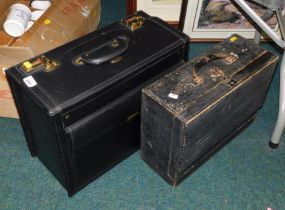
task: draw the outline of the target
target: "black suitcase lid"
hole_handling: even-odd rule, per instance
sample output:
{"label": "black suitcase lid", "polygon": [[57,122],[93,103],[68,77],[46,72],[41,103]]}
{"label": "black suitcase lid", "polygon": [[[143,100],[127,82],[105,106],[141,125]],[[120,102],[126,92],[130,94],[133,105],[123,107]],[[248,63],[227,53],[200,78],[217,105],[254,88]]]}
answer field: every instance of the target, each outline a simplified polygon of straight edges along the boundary
{"label": "black suitcase lid", "polygon": [[[153,18],[142,12],[138,12],[135,16],[131,16],[121,21],[108,26],[46,53],[42,56],[38,56],[14,67],[7,71],[8,76],[12,77],[25,88],[29,88],[29,90],[42,105],[47,108],[51,114],[56,113],[67,107],[80,101],[85,98],[97,96],[100,101],[100,96],[112,88],[114,92],[126,77],[130,78],[155,61],[159,59],[163,59],[171,52],[182,47],[189,41],[187,36],[172,28],[157,18]],[[34,69],[30,72],[26,72],[30,69]],[[41,63],[45,63],[44,68]]]}
{"label": "black suitcase lid", "polygon": [[204,55],[195,58],[143,89],[143,93],[153,98],[174,115],[187,124],[204,110],[209,108],[225,95],[238,86],[244,81],[252,76],[260,70],[273,63],[279,58],[277,56],[255,44],[251,41],[245,39],[237,35],[234,35],[220,43]]}

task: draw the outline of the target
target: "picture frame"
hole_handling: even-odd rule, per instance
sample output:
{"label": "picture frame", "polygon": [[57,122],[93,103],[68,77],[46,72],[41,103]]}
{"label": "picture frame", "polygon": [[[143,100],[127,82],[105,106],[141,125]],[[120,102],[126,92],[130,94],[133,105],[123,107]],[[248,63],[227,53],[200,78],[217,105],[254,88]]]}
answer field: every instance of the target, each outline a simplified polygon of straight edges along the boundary
{"label": "picture frame", "polygon": [[166,21],[170,24],[175,27],[179,27],[179,21],[181,12],[181,8],[182,0],[126,0],[126,4],[127,8],[126,9],[127,15],[129,15],[137,11],[142,10],[152,16],[156,16]]}
{"label": "picture frame", "polygon": [[[192,39],[192,41],[220,41],[236,33],[244,37],[249,39],[253,39],[256,30],[252,21],[247,18],[243,11],[240,11],[235,4],[231,0],[183,0],[184,7],[181,11],[180,22],[179,28],[185,33],[189,35]],[[278,27],[276,14],[267,22],[278,34]],[[265,9],[255,4],[247,2],[259,15],[266,10]],[[265,36],[263,39],[267,39]],[[189,2],[191,1],[191,5]]]}

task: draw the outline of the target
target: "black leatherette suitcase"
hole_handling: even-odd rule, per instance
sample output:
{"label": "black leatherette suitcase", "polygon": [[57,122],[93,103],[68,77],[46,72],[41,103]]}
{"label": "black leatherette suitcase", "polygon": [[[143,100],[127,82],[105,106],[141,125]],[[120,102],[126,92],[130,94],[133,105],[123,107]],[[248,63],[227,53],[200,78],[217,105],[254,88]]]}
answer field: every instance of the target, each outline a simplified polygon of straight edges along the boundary
{"label": "black leatherette suitcase", "polygon": [[139,115],[141,102],[140,93],[142,88],[162,75],[186,61],[188,53],[189,38],[177,30],[157,18],[153,18],[142,12],[139,12],[129,17],[51,51],[24,62],[8,70],[7,75],[16,103],[29,148],[32,156],[37,156],[67,190],[70,196],[128,156],[139,148],[140,119]]}
{"label": "black leatherette suitcase", "polygon": [[270,52],[239,36],[234,35],[202,55],[197,57],[143,89],[142,97],[141,134],[141,157],[159,174],[169,183],[175,186],[200,165],[252,122],[257,111],[263,105],[278,58]]}

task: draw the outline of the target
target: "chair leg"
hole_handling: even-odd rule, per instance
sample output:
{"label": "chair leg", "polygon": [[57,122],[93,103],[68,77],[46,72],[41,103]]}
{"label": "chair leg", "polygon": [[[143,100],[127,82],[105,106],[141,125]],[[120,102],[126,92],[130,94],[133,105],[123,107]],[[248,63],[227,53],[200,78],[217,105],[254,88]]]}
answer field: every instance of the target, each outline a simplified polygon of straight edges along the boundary
{"label": "chair leg", "polygon": [[271,141],[269,142],[269,146],[274,149],[278,147],[283,131],[285,127],[285,51],[281,62],[280,73],[280,86],[279,105],[279,109],[278,118],[276,123],[275,128],[272,135]]}

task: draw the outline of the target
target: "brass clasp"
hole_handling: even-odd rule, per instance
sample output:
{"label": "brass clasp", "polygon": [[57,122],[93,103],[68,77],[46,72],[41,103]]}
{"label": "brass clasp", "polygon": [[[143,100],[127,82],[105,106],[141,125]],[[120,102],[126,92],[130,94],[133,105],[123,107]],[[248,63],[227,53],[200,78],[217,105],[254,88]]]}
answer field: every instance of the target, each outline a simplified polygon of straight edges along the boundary
{"label": "brass clasp", "polygon": [[21,65],[21,67],[25,72],[29,73],[33,71],[39,70],[40,69],[44,69],[44,71],[49,72],[55,70],[56,68],[59,64],[54,60],[49,59],[43,55],[35,59],[26,61]]}
{"label": "brass clasp", "polygon": [[132,31],[134,31],[140,28],[144,24],[144,20],[142,16],[138,15],[135,15],[127,19],[123,20],[122,21],[123,25],[124,25],[130,29]]}

